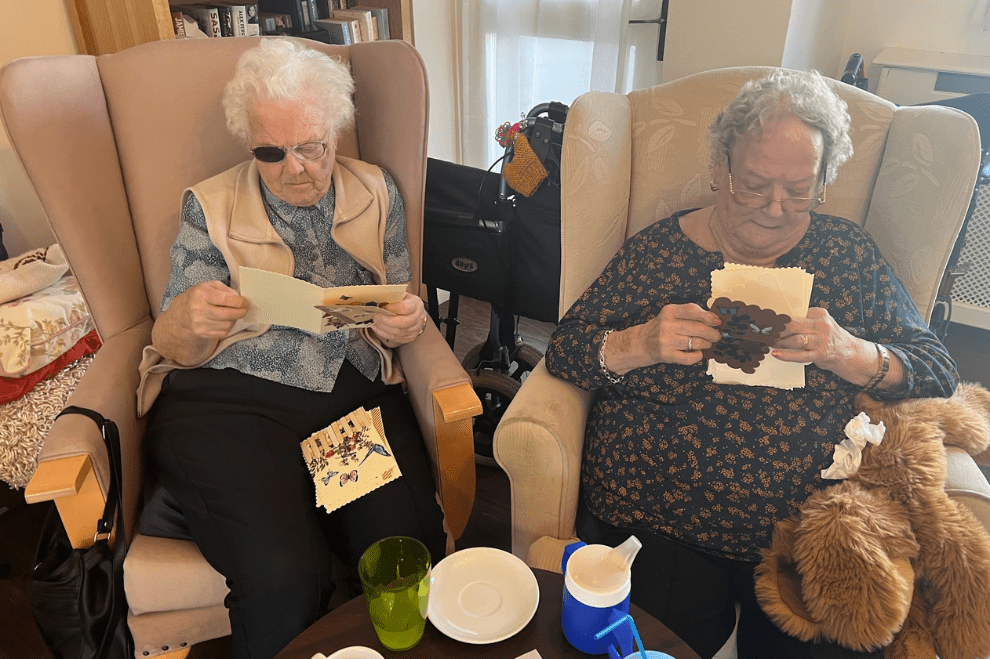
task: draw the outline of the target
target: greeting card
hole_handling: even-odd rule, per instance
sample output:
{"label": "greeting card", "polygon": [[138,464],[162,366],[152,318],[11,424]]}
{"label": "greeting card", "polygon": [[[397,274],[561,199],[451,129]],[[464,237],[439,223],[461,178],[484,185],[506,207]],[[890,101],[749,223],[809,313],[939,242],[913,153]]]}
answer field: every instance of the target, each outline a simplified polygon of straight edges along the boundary
{"label": "greeting card", "polygon": [[314,481],[317,506],[323,506],[329,513],[400,477],[401,473],[385,436],[379,407],[369,411],[359,408],[353,412],[312,435],[300,444],[304,459]]}

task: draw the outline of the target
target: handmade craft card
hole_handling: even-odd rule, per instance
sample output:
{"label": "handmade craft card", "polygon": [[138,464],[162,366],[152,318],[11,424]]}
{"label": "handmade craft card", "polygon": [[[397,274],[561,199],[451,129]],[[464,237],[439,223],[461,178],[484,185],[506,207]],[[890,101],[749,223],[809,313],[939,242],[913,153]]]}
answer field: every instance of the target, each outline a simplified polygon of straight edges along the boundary
{"label": "handmade craft card", "polygon": [[[724,359],[719,359],[715,352],[705,355],[709,360],[708,372],[716,382],[790,389],[804,387],[804,364],[783,362],[768,354],[785,326],[792,318],[806,318],[815,276],[799,268],[767,268],[729,263],[723,269],[712,272],[712,298],[709,302],[709,308],[717,313],[734,317],[729,323],[723,317],[723,327],[731,334],[715,345]],[[719,306],[726,310],[724,314],[719,313]]]}
{"label": "handmade craft card", "polygon": [[701,351],[704,357],[752,375],[779,338],[790,318],[786,315],[778,314],[771,310],[724,297],[711,301],[710,310],[718,314],[722,322],[718,329],[722,335],[721,340],[708,349]]}
{"label": "handmade craft card", "polygon": [[323,506],[329,513],[400,477],[401,473],[385,436],[379,407],[369,411],[359,408],[353,412],[312,435],[300,444],[304,460],[314,481],[317,506]]}
{"label": "handmade craft card", "polygon": [[285,275],[252,268],[239,267],[240,295],[249,301],[248,314],[238,324],[237,328],[258,323],[290,326],[315,334],[370,325],[375,315],[392,313],[380,307],[385,304],[401,301],[406,293],[405,285],[377,285],[322,288],[314,284]]}

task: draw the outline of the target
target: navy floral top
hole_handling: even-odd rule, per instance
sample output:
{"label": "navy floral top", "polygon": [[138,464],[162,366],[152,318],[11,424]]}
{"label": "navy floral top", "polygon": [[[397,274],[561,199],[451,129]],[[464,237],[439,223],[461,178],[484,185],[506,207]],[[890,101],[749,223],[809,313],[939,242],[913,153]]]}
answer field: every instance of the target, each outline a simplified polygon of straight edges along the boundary
{"label": "navy floral top", "polygon": [[[291,327],[274,326],[257,337],[232,344],[203,367],[219,369],[230,368],[265,379],[318,392],[331,392],[344,358],[371,380],[377,377],[380,364],[378,354],[360,336],[357,330],[331,332],[315,335]],[[372,275],[330,238],[335,205],[335,195],[333,186],[315,206],[297,207],[276,197],[261,181],[262,194],[268,217],[277,233],[291,249],[294,257],[294,277],[323,287],[373,284]],[[171,275],[162,303],[162,311],[166,310],[177,295],[197,283],[214,280],[230,285],[230,273],[222,254],[210,240],[202,207],[192,194],[183,207],[180,229],[171,250]],[[403,202],[392,177],[385,171],[389,202],[384,243],[384,259],[388,284],[403,284],[411,279]]]}
{"label": "navy floral top", "polygon": [[[769,545],[775,521],[789,516],[811,493],[834,482],[821,480],[820,472],[831,464],[834,445],[845,438],[844,425],[855,416],[854,398],[861,388],[813,365],[806,366],[806,387],[797,389],[714,384],[704,362],[690,366],[663,363],[630,371],[619,385],[608,383],[597,358],[606,329],[624,329],[656,317],[664,305],[694,302],[704,307],[711,294],[711,272],[724,266],[721,254],[704,251],[683,234],[678,223],[685,210],[658,222],[629,239],[597,279],[561,320],[549,343],[545,364],[551,373],[597,394],[587,423],[581,494],[593,515],[615,526],[649,529],[711,553],[744,560],[759,560],[759,549]],[[799,244],[777,261],[778,267],[800,267],[816,275],[810,305],[822,307],[853,335],[884,344],[904,363],[907,385],[895,393],[877,391],[875,395],[890,397],[948,397],[959,381],[953,359],[925,323],[868,233],[845,219],[812,213],[810,228]]]}

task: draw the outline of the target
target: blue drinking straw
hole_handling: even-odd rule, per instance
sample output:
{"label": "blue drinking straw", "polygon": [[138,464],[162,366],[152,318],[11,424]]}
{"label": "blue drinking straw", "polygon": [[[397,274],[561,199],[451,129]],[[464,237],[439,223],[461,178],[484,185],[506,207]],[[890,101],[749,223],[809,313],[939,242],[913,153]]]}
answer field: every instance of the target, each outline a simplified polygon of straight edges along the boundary
{"label": "blue drinking straw", "polygon": [[615,622],[595,634],[595,640],[599,640],[606,635],[614,630],[623,623],[627,621],[630,626],[636,643],[638,645],[641,659],[648,659],[642,641],[635,624],[631,616],[627,614]]}

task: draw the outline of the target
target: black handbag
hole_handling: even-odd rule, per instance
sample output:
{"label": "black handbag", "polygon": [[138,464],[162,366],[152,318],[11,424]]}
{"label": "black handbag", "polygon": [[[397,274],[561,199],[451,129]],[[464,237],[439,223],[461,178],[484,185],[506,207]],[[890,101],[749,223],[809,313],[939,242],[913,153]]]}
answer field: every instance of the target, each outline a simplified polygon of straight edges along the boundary
{"label": "black handbag", "polygon": [[[123,562],[126,552],[122,510],[120,444],[118,431],[114,422],[91,410],[70,405],[58,414],[80,414],[90,417],[100,428],[106,445],[110,466],[110,483],[104,512],[97,524],[94,545],[84,549],[73,549],[57,511],[53,506],[44,522],[29,588],[30,604],[40,632],[56,659],[130,659],[134,656],[132,639],[127,624],[127,610],[123,582]],[[117,532],[113,548],[109,542],[110,534],[116,525]]]}

